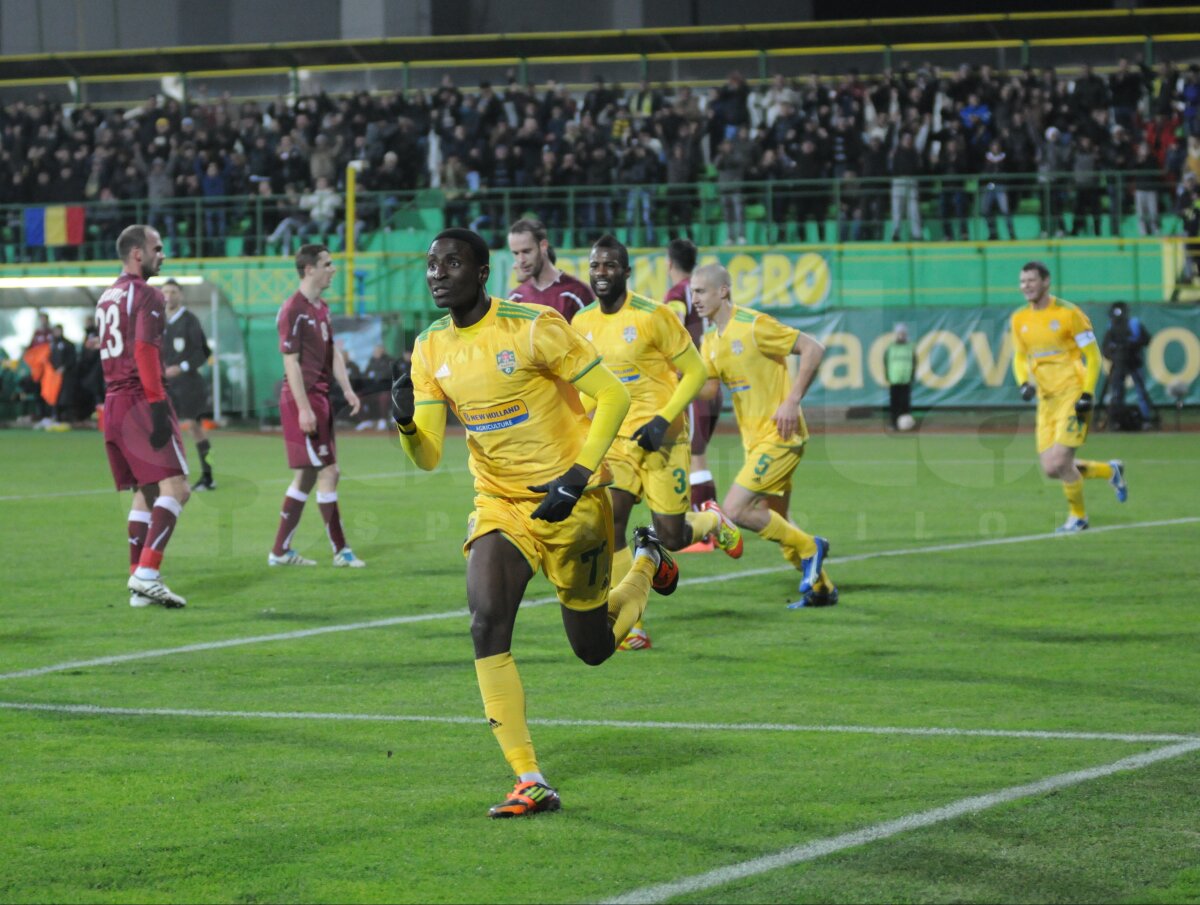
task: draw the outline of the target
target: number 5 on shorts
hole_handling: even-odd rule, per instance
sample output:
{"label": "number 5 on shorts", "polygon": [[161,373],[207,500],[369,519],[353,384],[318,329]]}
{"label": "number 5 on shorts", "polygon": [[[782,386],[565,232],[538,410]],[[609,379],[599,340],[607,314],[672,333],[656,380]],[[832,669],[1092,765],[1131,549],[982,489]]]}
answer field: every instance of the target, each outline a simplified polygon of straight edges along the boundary
{"label": "number 5 on shorts", "polygon": [[761,481],[766,474],[770,466],[774,460],[772,456],[766,454],[762,454],[755,466],[754,471],[754,475]]}

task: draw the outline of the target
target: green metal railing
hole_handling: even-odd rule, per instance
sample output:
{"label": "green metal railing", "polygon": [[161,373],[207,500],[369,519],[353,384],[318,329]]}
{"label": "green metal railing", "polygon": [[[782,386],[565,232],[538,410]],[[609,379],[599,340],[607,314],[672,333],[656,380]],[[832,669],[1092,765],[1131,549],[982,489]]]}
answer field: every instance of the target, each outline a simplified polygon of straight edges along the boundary
{"label": "green metal railing", "polygon": [[[462,188],[396,193],[361,192],[356,196],[358,249],[370,251],[382,235],[399,230],[430,234],[445,225],[471,226],[499,247],[511,222],[530,215],[545,222],[557,247],[580,247],[611,230],[631,246],[661,245],[669,235],[689,234],[701,245],[946,240],[952,241],[1072,235],[1139,236],[1151,227],[1161,234],[1178,230],[1171,187],[1159,173],[1115,172],[1094,173],[1081,182],[1073,173],[1005,175],[998,185],[1005,194],[1014,232],[999,208],[997,190],[985,176],[919,177],[903,185],[893,179],[715,182],[467,190]],[[85,241],[75,248],[48,248],[26,244],[24,206],[0,206],[0,263],[112,259],[116,236],[128,223],[150,223],[160,230],[173,257],[206,258],[289,255],[301,241],[325,241],[335,251],[344,250],[343,210],[326,222],[314,221],[299,205],[299,196],[255,195],[161,200],[144,199],[84,204]],[[1138,223],[1133,188],[1153,191],[1160,211],[1158,224]]]}

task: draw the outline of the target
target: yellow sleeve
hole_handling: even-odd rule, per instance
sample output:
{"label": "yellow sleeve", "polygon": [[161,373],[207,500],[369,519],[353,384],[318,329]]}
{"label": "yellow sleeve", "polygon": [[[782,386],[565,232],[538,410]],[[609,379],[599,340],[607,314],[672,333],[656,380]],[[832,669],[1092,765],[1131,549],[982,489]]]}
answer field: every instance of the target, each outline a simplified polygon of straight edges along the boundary
{"label": "yellow sleeve", "polygon": [[576,461],[591,471],[596,471],[613,441],[629,409],[630,399],[628,392],[616,377],[600,362],[575,378],[573,384],[581,395],[594,398],[596,402],[596,409],[583,447]]}
{"label": "yellow sleeve", "polygon": [[446,405],[439,401],[418,402],[414,414],[414,421],[409,434],[398,428],[401,447],[413,462],[422,470],[431,471],[439,464],[443,448],[446,422]]}
{"label": "yellow sleeve", "polygon": [[708,378],[708,371],[695,346],[689,342],[688,346],[673,359],[673,363],[681,372],[680,380],[674,392],[659,414],[669,422],[673,422],[683,410],[698,394]]}
{"label": "yellow sleeve", "polygon": [[1029,373],[1027,355],[1023,341],[1017,329],[1015,321],[1010,324],[1014,351],[1013,370],[1017,385],[1023,385],[1029,381]]}
{"label": "yellow sleeve", "polygon": [[1101,356],[1100,349],[1093,336],[1093,341],[1081,349],[1085,362],[1086,372],[1084,382],[1083,392],[1093,394],[1097,385],[1101,369]]}
{"label": "yellow sleeve", "polygon": [[411,373],[415,400],[414,422],[407,433],[398,427],[401,445],[407,455],[422,470],[432,470],[438,465],[442,452],[446,421],[446,396],[433,378],[428,359],[429,351],[428,345],[419,338],[413,350]]}
{"label": "yellow sleeve", "polygon": [[1081,309],[1075,308],[1073,312],[1072,327],[1075,341],[1085,359],[1086,372],[1083,391],[1089,394],[1093,393],[1098,382],[1101,366],[1101,353],[1089,318]]}
{"label": "yellow sleeve", "polygon": [[665,307],[672,311],[678,318],[682,322],[686,316],[686,306],[684,302],[677,300],[674,300],[664,303]]}
{"label": "yellow sleeve", "polygon": [[768,356],[782,358],[792,353],[798,337],[801,331],[795,328],[787,326],[769,315],[761,314],[754,320],[752,334],[756,345],[760,352]]}

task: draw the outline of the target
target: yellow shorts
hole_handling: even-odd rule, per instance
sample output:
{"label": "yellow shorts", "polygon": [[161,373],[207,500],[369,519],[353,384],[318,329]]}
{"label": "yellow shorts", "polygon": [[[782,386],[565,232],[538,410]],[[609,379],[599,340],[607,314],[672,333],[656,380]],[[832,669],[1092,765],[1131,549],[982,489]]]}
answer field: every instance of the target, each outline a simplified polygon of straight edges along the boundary
{"label": "yellow shorts", "polygon": [[541,500],[509,500],[480,495],[475,498],[475,508],[468,521],[467,538],[463,547],[465,556],[475,540],[491,532],[499,531],[521,552],[534,572],[541,570],[555,587],[560,601],[567,608],[587,611],[606,604],[609,589],[614,531],[611,502],[607,489],[602,487],[584,493],[566,521],[554,523],[529,518]]}
{"label": "yellow shorts", "polygon": [[1076,415],[1074,406],[1080,394],[1072,392],[1042,399],[1038,401],[1036,435],[1038,454],[1057,444],[1075,448],[1082,446],[1086,438],[1091,417],[1090,413],[1082,417]]}
{"label": "yellow shorts", "polygon": [[754,493],[770,496],[782,496],[791,490],[791,478],[804,453],[805,445],[787,446],[770,443],[761,443],[747,452],[744,464],[734,480],[736,484]]}
{"label": "yellow shorts", "polygon": [[688,437],[684,434],[672,444],[654,452],[645,451],[635,441],[622,437],[616,437],[605,458],[613,473],[612,487],[629,493],[639,500],[644,499],[652,512],[667,515],[682,514],[690,510],[690,448]]}

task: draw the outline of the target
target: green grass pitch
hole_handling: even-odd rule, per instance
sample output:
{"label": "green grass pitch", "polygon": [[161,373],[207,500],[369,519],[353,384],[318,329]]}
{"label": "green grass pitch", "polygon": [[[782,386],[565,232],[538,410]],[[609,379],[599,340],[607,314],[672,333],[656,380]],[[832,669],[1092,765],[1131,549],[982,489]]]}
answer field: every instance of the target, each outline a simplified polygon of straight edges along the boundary
{"label": "green grass pitch", "polygon": [[[98,434],[0,433],[3,601],[0,605],[0,902],[590,902],[621,898],[697,902],[1200,902],[1200,582],[1200,433],[1095,434],[1084,454],[1127,461],[1131,500],[1119,506],[1105,482],[1087,482],[1092,531],[1074,537],[1046,537],[1066,516],[1061,489],[1040,476],[1028,432],[833,433],[815,436],[796,475],[792,515],[833,542],[829,571],[842,592],[837,608],[788,611],[797,583],[772,544],[747,536],[745,557],[683,556],[680,591],[651,601],[646,622],[655,646],[590,669],[573,659],[543,578],[534,579],[513,641],[541,763],[565,802],[561,812],[522,821],[487,821],[485,811],[511,787],[511,776],[483,719],[471,659],[460,545],[472,496],[462,436],[452,436],[439,472],[417,473],[390,435],[340,434],[341,498],[347,535],[368,569],[334,571],[316,505],[308,507],[294,545],[320,562],[312,570],[266,568],[287,476],[279,434],[215,434],[216,492],[192,497],[169,548],[163,574],[190,602],[182,612],[127,607],[126,496],[113,492]],[[709,459],[725,487],[741,462],[736,437],[718,436]],[[979,796],[980,808],[915,827],[913,817]],[[1175,746],[1157,761],[1106,775],[1080,773]],[[1075,778],[1004,801],[996,793],[1063,775]],[[872,842],[821,845],[852,833],[892,826]]]}

